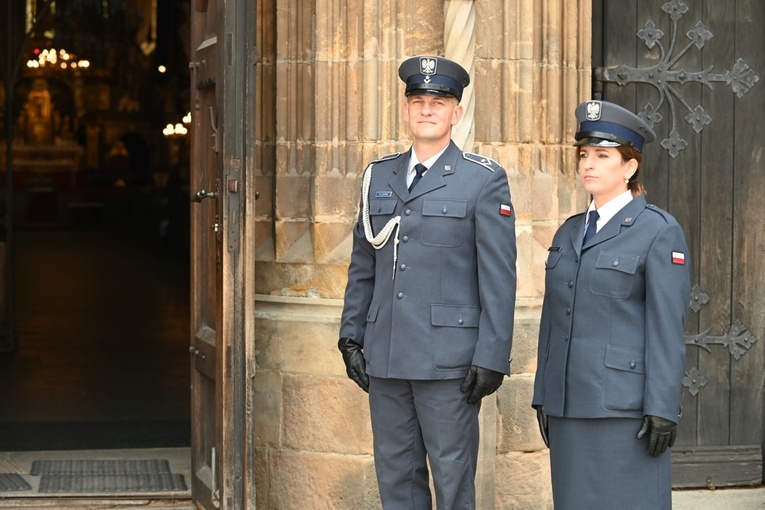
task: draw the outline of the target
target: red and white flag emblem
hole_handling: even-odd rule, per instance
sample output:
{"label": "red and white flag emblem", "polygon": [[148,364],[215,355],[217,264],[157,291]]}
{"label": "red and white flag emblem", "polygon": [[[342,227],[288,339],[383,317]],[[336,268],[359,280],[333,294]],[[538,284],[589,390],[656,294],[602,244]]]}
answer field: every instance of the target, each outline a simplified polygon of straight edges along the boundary
{"label": "red and white flag emblem", "polygon": [[500,215],[507,216],[511,216],[512,212],[510,206],[506,204],[500,204],[500,208],[499,211]]}
{"label": "red and white flag emblem", "polygon": [[681,265],[685,265],[685,254],[681,252],[672,251],[672,263],[675,264]]}

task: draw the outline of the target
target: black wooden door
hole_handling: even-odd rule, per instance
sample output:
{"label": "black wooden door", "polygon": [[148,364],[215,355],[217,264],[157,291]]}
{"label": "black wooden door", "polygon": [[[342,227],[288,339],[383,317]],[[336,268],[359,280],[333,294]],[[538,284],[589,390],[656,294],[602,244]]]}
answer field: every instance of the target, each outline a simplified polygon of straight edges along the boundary
{"label": "black wooden door", "polygon": [[593,95],[623,105],[652,123],[658,139],[646,147],[640,178],[648,190],[648,200],[671,212],[684,227],[691,254],[693,291],[689,301],[689,322],[686,331],[687,359],[683,393],[683,414],[673,455],[673,484],[677,487],[749,485],[762,483],[762,450],[764,441],[765,337],[765,221],[762,213],[765,182],[763,151],[765,136],[765,83],[757,83],[765,73],[765,3],[760,0],[594,0],[593,5]]}

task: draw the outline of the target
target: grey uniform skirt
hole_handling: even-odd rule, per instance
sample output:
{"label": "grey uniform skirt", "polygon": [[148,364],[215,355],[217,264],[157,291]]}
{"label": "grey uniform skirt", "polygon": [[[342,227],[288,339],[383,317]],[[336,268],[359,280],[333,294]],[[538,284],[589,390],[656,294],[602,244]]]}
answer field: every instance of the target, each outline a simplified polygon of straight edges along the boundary
{"label": "grey uniform skirt", "polygon": [[555,510],[671,510],[671,461],[670,450],[657,457],[647,454],[648,442],[647,435],[640,439],[635,438],[642,424],[642,419],[579,419],[548,417],[548,425],[554,506]]}

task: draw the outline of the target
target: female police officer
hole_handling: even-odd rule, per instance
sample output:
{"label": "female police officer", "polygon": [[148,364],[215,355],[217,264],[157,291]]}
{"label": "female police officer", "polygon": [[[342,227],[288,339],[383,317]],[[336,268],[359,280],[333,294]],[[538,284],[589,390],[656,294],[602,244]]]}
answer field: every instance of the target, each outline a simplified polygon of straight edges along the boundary
{"label": "female police officer", "polygon": [[671,508],[671,461],[667,448],[673,445],[680,412],[680,398],[685,358],[684,327],[690,293],[689,256],[682,229],[671,215],[646,201],[643,187],[636,181],[641,165],[643,144],[655,140],[654,132],[642,119],[618,105],[602,101],[587,101],[576,108],[578,172],[585,190],[593,197],[587,212],[570,217],[555,234],[546,263],[546,284],[539,338],[538,361],[532,405],[537,411],[541,433],[550,450],[554,503],[556,510],[592,508],[661,510]]}

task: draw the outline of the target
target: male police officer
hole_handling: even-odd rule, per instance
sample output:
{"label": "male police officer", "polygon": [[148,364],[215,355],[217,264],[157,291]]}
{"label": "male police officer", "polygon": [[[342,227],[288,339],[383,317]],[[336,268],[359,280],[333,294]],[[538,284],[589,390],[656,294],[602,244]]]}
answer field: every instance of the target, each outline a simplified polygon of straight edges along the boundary
{"label": "male police officer", "polygon": [[350,378],[369,394],[376,471],[382,503],[386,510],[432,509],[428,460],[439,510],[475,508],[475,480],[478,446],[478,415],[482,398],[496,391],[509,371],[516,284],[514,215],[505,169],[490,159],[460,150],[451,139],[451,129],[462,118],[461,94],[470,81],[468,73],[458,64],[442,57],[424,56],[407,59],[399,68],[399,75],[406,85],[403,114],[414,139],[410,151],[388,155],[370,164],[364,173],[359,220],[356,226],[342,318],[339,345]]}

